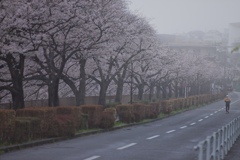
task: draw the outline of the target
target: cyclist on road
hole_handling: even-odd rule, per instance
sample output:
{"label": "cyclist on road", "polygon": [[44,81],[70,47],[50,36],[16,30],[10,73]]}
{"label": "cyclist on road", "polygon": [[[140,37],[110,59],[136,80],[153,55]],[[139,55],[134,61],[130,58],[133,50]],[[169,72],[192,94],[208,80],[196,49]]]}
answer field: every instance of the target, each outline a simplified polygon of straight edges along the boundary
{"label": "cyclist on road", "polygon": [[227,94],[225,98],[224,98],[226,110],[226,113],[229,113],[230,104],[231,100]]}

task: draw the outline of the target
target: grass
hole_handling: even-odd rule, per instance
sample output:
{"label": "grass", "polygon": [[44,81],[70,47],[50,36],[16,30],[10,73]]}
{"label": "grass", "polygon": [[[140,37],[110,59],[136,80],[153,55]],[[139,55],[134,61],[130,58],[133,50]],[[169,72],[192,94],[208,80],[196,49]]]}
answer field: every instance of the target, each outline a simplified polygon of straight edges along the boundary
{"label": "grass", "polygon": [[127,125],[128,124],[118,121],[116,121],[114,125],[114,127],[118,127]]}
{"label": "grass", "polygon": [[89,129],[81,129],[76,132],[76,134],[88,132],[94,131],[101,130],[100,128],[93,128]]}

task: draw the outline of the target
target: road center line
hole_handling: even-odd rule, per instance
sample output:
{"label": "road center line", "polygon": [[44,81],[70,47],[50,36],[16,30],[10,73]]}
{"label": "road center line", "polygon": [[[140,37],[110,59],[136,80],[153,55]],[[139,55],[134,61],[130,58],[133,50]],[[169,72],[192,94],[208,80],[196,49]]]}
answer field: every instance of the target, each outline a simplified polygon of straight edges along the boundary
{"label": "road center line", "polygon": [[190,125],[195,125],[197,123],[193,122],[195,123],[191,123]]}
{"label": "road center line", "polygon": [[200,122],[204,120],[202,119],[197,120]]}
{"label": "road center line", "polygon": [[159,137],[159,135],[157,135],[147,138],[149,140]]}
{"label": "road center line", "polygon": [[181,126],[183,127],[179,127],[182,129],[186,128],[188,126]]}
{"label": "road center line", "polygon": [[175,132],[175,130],[171,130],[165,133],[170,133]]}
{"label": "road center line", "polygon": [[217,111],[213,112],[215,113],[219,112]]}
{"label": "road center line", "polygon": [[213,114],[210,114],[211,117]]}
{"label": "road center line", "polygon": [[205,118],[209,118],[209,116],[205,116]]}
{"label": "road center line", "polygon": [[86,159],[83,160],[93,160],[99,158],[101,156],[94,156],[90,157]]}
{"label": "road center line", "polygon": [[138,143],[132,143],[130,144],[116,149],[121,150],[128,148],[137,144]]}

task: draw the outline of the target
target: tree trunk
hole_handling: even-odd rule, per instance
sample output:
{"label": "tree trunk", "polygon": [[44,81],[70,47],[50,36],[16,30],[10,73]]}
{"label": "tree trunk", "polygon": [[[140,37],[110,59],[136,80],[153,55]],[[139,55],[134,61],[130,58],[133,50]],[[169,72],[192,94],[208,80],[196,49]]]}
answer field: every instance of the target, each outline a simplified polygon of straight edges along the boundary
{"label": "tree trunk", "polygon": [[154,85],[152,84],[150,84],[149,91],[149,101],[153,100],[152,99],[154,89]]}
{"label": "tree trunk", "polygon": [[144,89],[144,85],[143,84],[139,84],[138,87],[138,100],[141,100],[139,101],[143,100]]}
{"label": "tree trunk", "polygon": [[50,78],[49,80],[48,89],[48,105],[51,106],[59,106],[59,98],[58,94],[59,88],[59,79]]}
{"label": "tree trunk", "polygon": [[158,84],[156,87],[156,98],[159,100],[161,97],[160,98],[161,94],[161,88]]}
{"label": "tree trunk", "polygon": [[175,98],[178,98],[179,96],[179,89],[177,81],[174,86],[174,90]]}
{"label": "tree trunk", "polygon": [[180,87],[179,90],[179,95],[180,97],[184,97],[184,93],[183,90],[184,92],[184,87]]}
{"label": "tree trunk", "polygon": [[104,106],[106,105],[106,94],[108,86],[107,82],[101,82],[100,87],[100,91],[99,95],[98,104]]}
{"label": "tree trunk", "polygon": [[165,99],[167,98],[167,88],[165,84],[163,84],[162,89],[163,87],[162,94],[162,98]]}
{"label": "tree trunk", "polygon": [[115,102],[120,103],[121,103],[122,99],[123,87],[124,83],[122,78],[119,78],[117,82],[117,89],[116,93]]}
{"label": "tree trunk", "polygon": [[77,106],[85,104],[86,88],[86,75],[85,68],[86,62],[87,60],[82,58],[79,62],[80,64],[80,78],[79,93],[79,97],[76,97],[76,104]]}
{"label": "tree trunk", "polygon": [[169,93],[168,91],[168,97],[171,98],[172,98],[172,85],[170,84],[168,85],[168,89]]}
{"label": "tree trunk", "polygon": [[54,92],[53,106],[59,106],[59,97],[58,93],[59,89],[59,79],[57,79],[54,84],[54,90],[53,94]]}
{"label": "tree trunk", "polygon": [[17,62],[15,58],[14,58],[12,54],[7,54],[6,59],[7,64],[10,72],[13,86],[12,86],[10,90],[12,97],[13,105],[13,109],[17,109],[24,108],[24,96],[23,83],[24,65],[25,60],[25,56],[21,54],[19,56],[19,62]]}
{"label": "tree trunk", "polygon": [[54,96],[54,92],[53,94],[54,89],[52,88],[54,88],[52,82],[53,81],[48,80],[50,81],[48,85],[48,106],[54,106],[53,102]]}

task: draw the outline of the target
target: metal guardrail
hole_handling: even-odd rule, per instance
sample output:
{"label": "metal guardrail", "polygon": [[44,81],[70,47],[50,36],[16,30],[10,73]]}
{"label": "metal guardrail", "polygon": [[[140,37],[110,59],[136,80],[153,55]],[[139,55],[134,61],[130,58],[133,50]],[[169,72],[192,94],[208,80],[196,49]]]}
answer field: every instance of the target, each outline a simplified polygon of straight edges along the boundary
{"label": "metal guardrail", "polygon": [[198,160],[223,160],[234,143],[240,134],[240,116],[239,116],[229,123],[221,128],[222,129],[218,129],[218,131],[213,133],[211,136],[209,136],[204,140],[198,143],[198,145],[194,147],[194,149],[199,151],[198,156]]}

